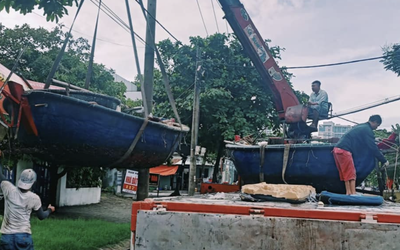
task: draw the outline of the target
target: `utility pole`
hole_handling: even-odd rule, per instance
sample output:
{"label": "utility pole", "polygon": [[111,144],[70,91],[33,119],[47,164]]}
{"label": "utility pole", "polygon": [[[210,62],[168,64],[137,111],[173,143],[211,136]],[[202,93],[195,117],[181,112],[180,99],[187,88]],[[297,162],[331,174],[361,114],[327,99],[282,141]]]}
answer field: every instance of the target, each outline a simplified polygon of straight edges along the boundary
{"label": "utility pole", "polygon": [[[155,52],[154,48],[155,44],[155,24],[156,10],[157,0],[148,0],[147,10],[149,14],[148,13],[146,20],[147,24],[146,35],[145,60],[144,65],[144,86],[143,86],[146,97],[147,106],[149,114],[152,112],[153,88],[154,75],[153,77]],[[140,169],[138,176],[138,185],[137,200],[143,200],[148,197],[149,183],[149,169]]]}
{"label": "utility pole", "polygon": [[188,195],[193,196],[195,192],[196,180],[196,169],[197,165],[196,156],[196,149],[198,138],[199,117],[200,109],[199,111],[200,105],[200,90],[199,77],[199,73],[201,69],[201,63],[199,59],[200,51],[197,47],[196,60],[195,82],[194,85],[194,97],[193,108],[192,123],[191,140],[190,161],[189,178],[189,182]]}

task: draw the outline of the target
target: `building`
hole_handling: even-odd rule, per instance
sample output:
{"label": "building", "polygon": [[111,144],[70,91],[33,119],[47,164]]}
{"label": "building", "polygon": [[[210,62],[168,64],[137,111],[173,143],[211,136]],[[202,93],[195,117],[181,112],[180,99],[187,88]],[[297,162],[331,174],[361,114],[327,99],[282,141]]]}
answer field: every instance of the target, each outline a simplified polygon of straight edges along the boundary
{"label": "building", "polygon": [[120,82],[124,83],[127,88],[125,93],[124,94],[126,97],[134,101],[138,99],[142,100],[141,92],[137,90],[137,86],[130,81],[117,74],[114,72],[109,72],[113,75],[115,83],[116,82]]}
{"label": "building", "polygon": [[340,138],[353,127],[349,125],[345,125],[335,124],[335,123],[331,121],[326,121],[328,122],[323,122],[320,126],[319,124],[318,137],[319,137],[323,139],[334,138]]}

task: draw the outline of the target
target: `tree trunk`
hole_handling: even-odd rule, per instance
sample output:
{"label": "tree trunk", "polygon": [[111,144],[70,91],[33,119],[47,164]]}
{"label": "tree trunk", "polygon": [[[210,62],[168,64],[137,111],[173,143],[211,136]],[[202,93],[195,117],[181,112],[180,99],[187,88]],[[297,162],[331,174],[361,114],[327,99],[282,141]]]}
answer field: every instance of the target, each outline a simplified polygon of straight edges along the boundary
{"label": "tree trunk", "polygon": [[214,165],[213,178],[212,182],[214,183],[218,183],[217,177],[219,172],[220,159],[221,159],[223,153],[224,147],[223,139],[217,142],[217,148],[218,148],[216,161]]}

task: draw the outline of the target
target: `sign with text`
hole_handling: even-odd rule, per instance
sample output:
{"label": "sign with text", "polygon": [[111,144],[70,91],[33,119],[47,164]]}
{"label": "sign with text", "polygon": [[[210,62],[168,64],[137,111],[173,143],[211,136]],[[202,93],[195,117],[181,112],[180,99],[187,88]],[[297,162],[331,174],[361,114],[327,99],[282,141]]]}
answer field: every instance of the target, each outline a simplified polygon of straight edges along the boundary
{"label": "sign with text", "polygon": [[126,173],[122,191],[127,193],[136,194],[137,190],[138,182],[138,171],[131,170],[127,170]]}
{"label": "sign with text", "polygon": [[158,186],[159,180],[160,175],[158,174],[150,174],[149,177],[149,182],[150,186],[152,184],[154,184]]}

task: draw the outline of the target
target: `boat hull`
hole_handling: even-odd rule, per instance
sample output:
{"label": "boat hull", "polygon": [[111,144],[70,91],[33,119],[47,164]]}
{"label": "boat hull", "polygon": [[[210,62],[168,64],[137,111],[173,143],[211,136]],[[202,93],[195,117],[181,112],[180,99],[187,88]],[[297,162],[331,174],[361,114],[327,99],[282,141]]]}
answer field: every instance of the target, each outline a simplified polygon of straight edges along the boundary
{"label": "boat hull", "polygon": [[[317,192],[328,191],[338,193],[345,193],[345,188],[344,183],[340,180],[338,171],[331,151],[333,150],[334,144],[293,144],[290,149],[286,169],[284,176],[285,180],[288,184],[295,184],[310,185],[316,188]],[[260,183],[260,172],[264,173],[264,181],[268,183],[279,184],[284,183],[282,176],[284,152],[284,145],[269,145],[264,150],[264,164],[260,167],[261,154],[260,153],[260,146],[227,145],[228,154],[245,184]],[[353,155],[356,170],[357,174],[356,185],[359,185],[372,171],[375,167],[375,161],[374,156],[360,152]]]}
{"label": "boat hull", "polygon": [[166,124],[149,121],[144,131],[131,154],[121,163],[114,165],[127,151],[131,145],[145,119],[116,111],[112,109],[67,96],[43,91],[32,91],[24,94],[29,103],[31,116],[38,132],[38,136],[32,133],[32,129],[22,125],[18,133],[18,140],[22,150],[42,160],[52,164],[72,166],[103,167],[114,166],[120,168],[142,169],[156,166],[165,162],[178,146],[181,136],[188,131],[186,125],[182,131],[179,127],[167,126]]}

